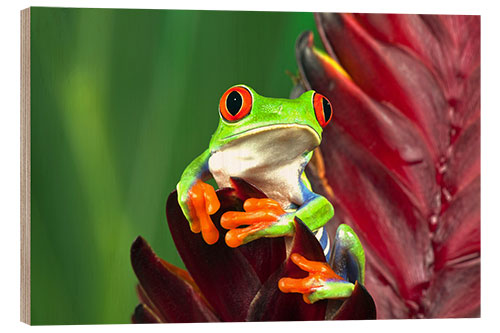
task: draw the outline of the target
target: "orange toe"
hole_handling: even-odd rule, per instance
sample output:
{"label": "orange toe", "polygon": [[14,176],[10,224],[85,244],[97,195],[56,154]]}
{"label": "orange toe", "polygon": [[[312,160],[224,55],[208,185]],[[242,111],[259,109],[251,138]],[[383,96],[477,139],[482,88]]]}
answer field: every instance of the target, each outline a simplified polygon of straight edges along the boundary
{"label": "orange toe", "polygon": [[243,225],[251,225],[262,222],[270,222],[277,221],[279,217],[272,211],[263,209],[265,210],[254,211],[250,212],[238,212],[230,211],[223,214],[221,218],[221,224],[223,228],[229,229],[233,229]]}
{"label": "orange toe", "polygon": [[212,186],[201,181],[199,181],[194,184],[189,193],[190,203],[190,212],[192,217],[191,230],[196,233],[201,232],[203,238],[207,244],[213,244],[218,241],[219,233],[209,216],[217,212],[220,207],[220,203]]}
{"label": "orange toe", "polygon": [[243,228],[235,228],[230,230],[226,233],[225,240],[227,245],[234,248],[239,246],[243,244],[247,238],[249,236],[261,230],[265,229],[272,224],[269,222],[259,222],[261,223],[256,223],[247,227]]}
{"label": "orange toe", "polygon": [[[226,234],[225,240],[227,245],[231,247],[237,247],[243,244],[248,237],[259,231],[267,228],[273,223],[278,221],[281,215],[286,213],[275,200],[267,198],[262,199],[250,198],[244,202],[244,212],[236,211],[230,211],[223,214],[221,218],[221,226],[226,229],[230,229]],[[244,228],[238,228],[243,226],[248,226]]]}
{"label": "orange toe", "polygon": [[314,274],[325,279],[343,279],[335,273],[329,265],[325,262],[316,261],[312,261],[308,260],[301,255],[297,253],[293,253],[291,256],[291,260],[301,269],[312,274]]}
{"label": "orange toe", "polygon": [[325,262],[312,261],[308,260],[298,253],[293,253],[291,256],[291,260],[301,269],[309,273],[307,277],[299,279],[286,277],[279,280],[278,286],[281,291],[287,293],[299,293],[303,294],[303,298],[306,303],[311,303],[307,297],[307,296],[326,284],[327,280],[332,279],[343,279],[335,273],[329,265]]}
{"label": "orange toe", "polygon": [[285,212],[281,207],[278,202],[272,199],[268,198],[256,199],[258,198],[249,198],[244,202],[244,206],[243,207],[246,212],[248,212],[260,210],[272,211],[279,215],[281,215],[285,213]]}

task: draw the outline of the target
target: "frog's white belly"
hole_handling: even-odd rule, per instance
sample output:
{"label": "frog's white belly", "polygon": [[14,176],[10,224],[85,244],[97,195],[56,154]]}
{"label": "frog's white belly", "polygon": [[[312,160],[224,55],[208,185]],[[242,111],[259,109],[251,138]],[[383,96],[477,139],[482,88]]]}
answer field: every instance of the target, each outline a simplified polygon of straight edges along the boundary
{"label": "frog's white belly", "polygon": [[306,130],[299,128],[280,128],[253,135],[249,135],[234,142],[213,153],[209,160],[209,169],[220,188],[231,186],[230,177],[240,177],[255,186],[271,198],[277,201],[285,209],[289,208],[292,204],[300,206],[303,202],[303,196],[300,177],[307,162],[306,153],[314,148],[315,140],[306,135]]}

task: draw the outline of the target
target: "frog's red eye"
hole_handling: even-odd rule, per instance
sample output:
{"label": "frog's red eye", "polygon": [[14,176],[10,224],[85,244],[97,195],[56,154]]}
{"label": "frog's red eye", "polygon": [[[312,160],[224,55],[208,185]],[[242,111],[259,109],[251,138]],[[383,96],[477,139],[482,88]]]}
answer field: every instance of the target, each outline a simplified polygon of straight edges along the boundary
{"label": "frog's red eye", "polygon": [[252,96],[249,90],[242,86],[237,86],[227,90],[221,98],[219,105],[219,109],[221,114],[224,119],[230,122],[234,122],[239,120],[243,118],[248,115],[251,109],[252,105]]}
{"label": "frog's red eye", "polygon": [[330,121],[332,117],[332,108],[330,103],[328,99],[324,96],[318,93],[315,93],[313,97],[313,104],[317,120],[323,129]]}

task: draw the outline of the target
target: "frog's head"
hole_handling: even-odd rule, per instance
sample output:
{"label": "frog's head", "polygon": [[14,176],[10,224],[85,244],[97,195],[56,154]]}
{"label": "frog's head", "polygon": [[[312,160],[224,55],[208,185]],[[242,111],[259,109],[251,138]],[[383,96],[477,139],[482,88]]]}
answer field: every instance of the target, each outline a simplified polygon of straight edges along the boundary
{"label": "frog's head", "polygon": [[328,124],[332,116],[332,108],[330,102],[322,95],[311,90],[304,93],[296,99],[269,98],[258,95],[252,88],[244,85],[238,85],[230,88],[222,95],[219,105],[220,120],[219,125],[211,140],[210,145],[212,151],[216,151],[235,142],[249,141],[244,139],[252,138],[252,142],[259,140],[270,145],[281,145],[285,146],[298,145],[306,151],[310,151],[319,145],[321,141],[323,128]]}

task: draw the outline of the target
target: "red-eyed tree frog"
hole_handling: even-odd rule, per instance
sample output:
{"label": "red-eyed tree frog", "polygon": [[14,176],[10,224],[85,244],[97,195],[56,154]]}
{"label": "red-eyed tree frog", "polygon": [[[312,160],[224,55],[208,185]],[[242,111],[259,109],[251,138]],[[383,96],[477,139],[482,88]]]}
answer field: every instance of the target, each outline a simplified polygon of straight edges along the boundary
{"label": "red-eyed tree frog", "polygon": [[[194,233],[200,233],[207,244],[218,242],[219,234],[210,217],[218,211],[220,205],[213,187],[204,182],[213,177],[220,188],[231,186],[230,177],[238,177],[253,185],[267,195],[266,199],[247,199],[244,204],[244,212],[226,212],[221,218],[221,226],[229,230],[224,239],[229,247],[236,247],[262,237],[292,236],[294,232],[294,218],[298,217],[316,234],[328,258],[333,247],[323,226],[333,217],[334,211],[332,204],[324,197],[313,192],[304,170],[311,158],[314,150],[321,142],[323,129],[332,119],[332,106],[326,97],[314,91],[307,91],[295,99],[268,98],[259,95],[251,88],[245,85],[236,85],[227,90],[222,96],[219,103],[220,122],[211,139],[208,149],[190,163],[183,173],[177,186],[178,202]],[[310,296],[309,301],[337,295],[340,298],[349,296],[354,284],[342,281],[336,291],[328,288],[327,292],[298,291],[292,280],[287,280],[279,287],[286,292],[301,292]],[[294,261],[300,268],[313,272],[316,264],[295,256]],[[336,280],[337,275],[331,270],[325,276],[325,280]],[[364,255],[361,248],[362,269],[364,273]],[[362,245],[355,243],[355,249]]]}

